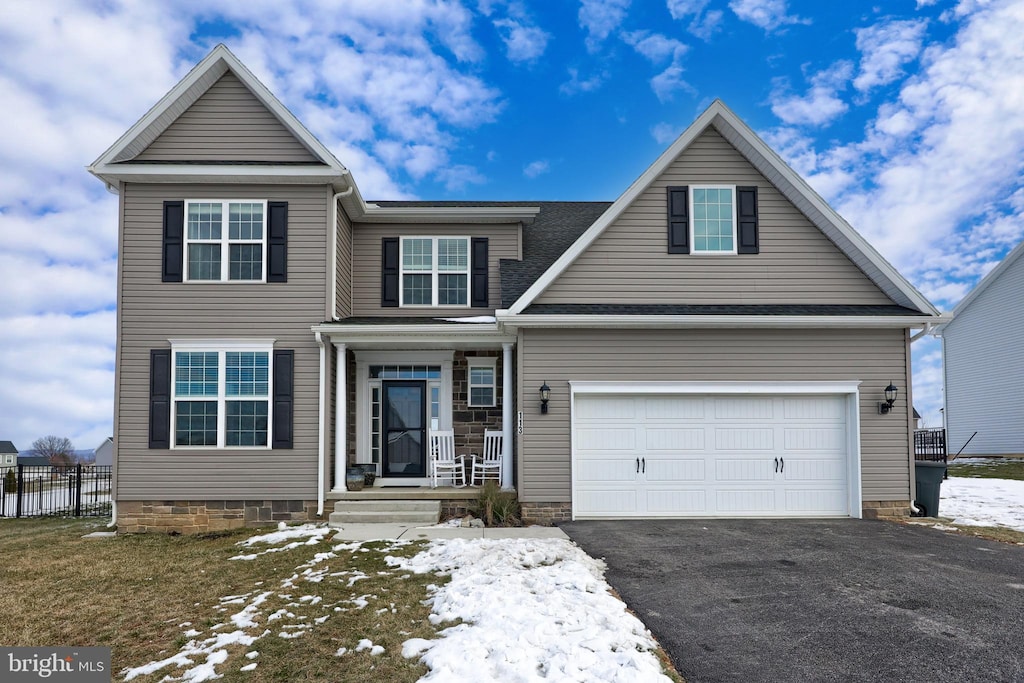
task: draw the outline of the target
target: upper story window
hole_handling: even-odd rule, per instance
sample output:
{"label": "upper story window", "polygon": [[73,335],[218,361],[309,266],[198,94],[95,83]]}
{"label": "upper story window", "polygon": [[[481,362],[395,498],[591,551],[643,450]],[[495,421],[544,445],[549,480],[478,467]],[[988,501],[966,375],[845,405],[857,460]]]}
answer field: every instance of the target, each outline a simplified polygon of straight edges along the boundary
{"label": "upper story window", "polygon": [[186,226],[185,233],[186,281],[237,281],[266,282],[266,234],[267,207],[264,201],[225,201],[198,200],[186,202]]}
{"label": "upper story window", "polygon": [[400,257],[401,306],[469,306],[469,283],[470,265],[468,237],[410,237],[400,239],[401,252]]}
{"label": "upper story window", "polygon": [[235,345],[207,348],[192,344],[174,346],[172,364],[173,446],[240,447],[267,447],[269,443],[271,403],[272,349],[267,345]]}
{"label": "upper story window", "polygon": [[692,216],[692,235],[693,253],[736,254],[736,220],[734,194],[734,188],[730,186],[693,186],[691,190]]}

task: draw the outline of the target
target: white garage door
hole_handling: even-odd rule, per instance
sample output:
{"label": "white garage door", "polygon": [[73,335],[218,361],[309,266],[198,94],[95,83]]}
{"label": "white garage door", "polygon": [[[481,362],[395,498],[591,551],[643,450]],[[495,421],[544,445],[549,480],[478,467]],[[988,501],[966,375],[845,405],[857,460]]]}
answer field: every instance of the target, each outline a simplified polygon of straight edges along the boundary
{"label": "white garage door", "polygon": [[849,514],[847,404],[845,396],[819,395],[754,396],[664,395],[601,395],[577,394],[574,411],[573,496],[575,517],[781,516],[839,516]]}

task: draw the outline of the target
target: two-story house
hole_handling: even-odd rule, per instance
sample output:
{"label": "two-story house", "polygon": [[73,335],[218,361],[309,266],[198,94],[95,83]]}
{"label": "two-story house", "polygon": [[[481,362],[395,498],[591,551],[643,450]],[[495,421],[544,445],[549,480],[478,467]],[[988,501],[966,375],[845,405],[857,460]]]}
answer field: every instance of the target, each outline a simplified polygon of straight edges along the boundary
{"label": "two-story house", "polygon": [[[262,521],[321,518],[345,492],[346,466],[371,462],[378,476],[372,492],[397,499],[412,491],[457,505],[466,489],[428,488],[427,441],[431,429],[454,430],[460,450],[480,452],[484,429],[503,431],[502,486],[515,490],[528,521],[605,517],[903,515],[913,499],[910,335],[938,318],[937,310],[720,101],[716,101],[614,202],[367,202],[347,169],[223,46],[218,46],[88,169],[120,197],[114,484],[119,528],[197,531]],[[888,386],[899,390],[894,402],[884,401]]]}
{"label": "two-story house", "polygon": [[8,469],[12,469],[17,466],[18,458],[18,451],[12,441],[0,441],[0,474],[5,473]]}

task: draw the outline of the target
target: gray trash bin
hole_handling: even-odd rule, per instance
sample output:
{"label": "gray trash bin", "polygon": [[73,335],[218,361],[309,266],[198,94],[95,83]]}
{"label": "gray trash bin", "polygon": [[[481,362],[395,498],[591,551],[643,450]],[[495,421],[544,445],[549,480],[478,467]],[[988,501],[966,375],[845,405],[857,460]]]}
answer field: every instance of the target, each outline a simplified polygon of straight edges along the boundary
{"label": "gray trash bin", "polygon": [[937,517],[939,513],[940,490],[941,484],[947,469],[947,465],[941,462],[921,461],[915,461],[915,477],[917,496],[915,503],[922,511],[921,516]]}

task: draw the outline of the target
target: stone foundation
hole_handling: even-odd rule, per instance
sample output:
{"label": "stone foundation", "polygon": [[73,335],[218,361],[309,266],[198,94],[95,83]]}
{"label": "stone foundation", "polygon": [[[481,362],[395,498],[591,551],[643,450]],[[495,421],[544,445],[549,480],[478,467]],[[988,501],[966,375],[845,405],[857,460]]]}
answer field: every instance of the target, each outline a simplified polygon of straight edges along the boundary
{"label": "stone foundation", "polygon": [[247,527],[275,524],[279,522],[297,522],[316,521],[317,501],[285,500],[242,500],[194,501],[119,501],[117,507],[117,528],[119,533],[141,533],[152,532],[193,534]]}
{"label": "stone foundation", "polygon": [[864,519],[900,519],[910,517],[910,500],[899,500],[897,501],[862,501],[862,515]]}
{"label": "stone foundation", "polygon": [[538,525],[551,526],[560,521],[571,521],[571,503],[567,502],[521,502],[522,521],[526,525]]}

